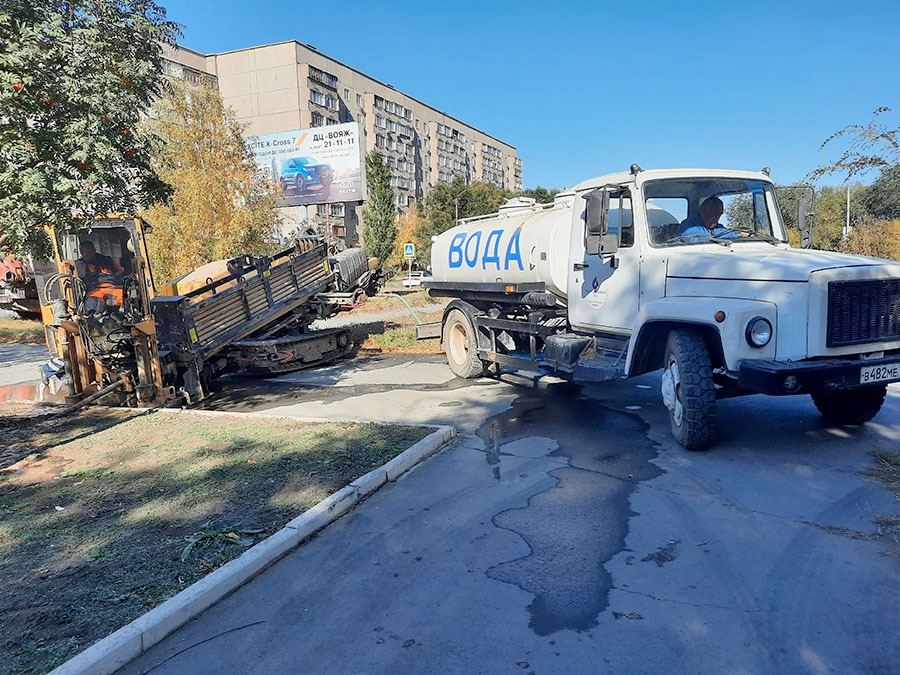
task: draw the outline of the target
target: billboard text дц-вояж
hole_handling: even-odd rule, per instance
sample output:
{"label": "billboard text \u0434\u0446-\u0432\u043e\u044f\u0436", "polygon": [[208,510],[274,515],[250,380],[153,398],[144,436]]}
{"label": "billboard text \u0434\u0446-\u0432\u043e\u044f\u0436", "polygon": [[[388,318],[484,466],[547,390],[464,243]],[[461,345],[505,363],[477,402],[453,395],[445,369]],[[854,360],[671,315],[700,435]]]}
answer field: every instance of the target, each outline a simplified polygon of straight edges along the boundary
{"label": "billboard text \u0434\u0446-\u0432\u043e\u044f\u0436", "polygon": [[361,201],[365,199],[365,189],[361,166],[360,126],[355,122],[268,134],[249,138],[248,142],[260,171],[271,181],[280,185],[283,190],[277,205],[288,206]]}

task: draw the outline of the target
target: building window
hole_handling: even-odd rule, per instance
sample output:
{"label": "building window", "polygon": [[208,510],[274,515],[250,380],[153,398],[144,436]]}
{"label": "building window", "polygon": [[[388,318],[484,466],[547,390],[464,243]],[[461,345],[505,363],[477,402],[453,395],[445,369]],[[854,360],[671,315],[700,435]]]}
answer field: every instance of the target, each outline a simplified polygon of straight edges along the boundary
{"label": "building window", "polygon": [[310,102],[315,103],[319,105],[324,105],[325,100],[325,96],[320,92],[314,89],[310,89],[310,96],[309,98]]}
{"label": "building window", "polygon": [[309,66],[309,78],[331,88],[336,89],[338,82],[338,78],[335,76],[312,66]]}
{"label": "building window", "polygon": [[349,89],[345,88],[344,91],[344,99],[348,101],[349,101],[350,98],[350,94]]}
{"label": "building window", "polygon": [[329,215],[336,217],[344,217],[344,203],[334,203],[329,205]]}
{"label": "building window", "polygon": [[324,122],[324,117],[319,113],[313,112],[311,116],[311,126],[316,127],[323,126]]}
{"label": "building window", "polygon": [[339,123],[337,119],[330,118],[326,118],[326,125],[335,125]]}
{"label": "building window", "polygon": [[317,215],[323,217],[327,215],[327,204],[318,204],[316,207]]}

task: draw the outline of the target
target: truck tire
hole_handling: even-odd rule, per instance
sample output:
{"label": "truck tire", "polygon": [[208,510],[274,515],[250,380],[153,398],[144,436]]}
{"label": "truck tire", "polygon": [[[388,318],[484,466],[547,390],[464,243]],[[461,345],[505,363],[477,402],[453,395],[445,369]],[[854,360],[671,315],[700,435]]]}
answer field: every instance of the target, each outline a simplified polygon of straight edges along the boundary
{"label": "truck tire", "polygon": [[665,348],[661,391],[664,403],[668,409],[672,432],[675,440],[687,450],[699,451],[708,449],[713,437],[715,418],[715,391],[712,369],[708,349],[704,340],[697,332],[689,329],[680,329],[669,332]]}
{"label": "truck tire", "polygon": [[474,327],[466,314],[457,309],[453,309],[448,314],[443,326],[442,341],[450,369],[457,376],[466,379],[471,379],[481,376],[484,371],[484,366],[477,354],[477,345]]}
{"label": "truck tire", "polygon": [[811,397],[816,407],[827,422],[837,425],[854,425],[861,424],[870,420],[878,413],[882,406],[886,395],[887,385],[883,384],[864,388],[826,393],[812,394]]}

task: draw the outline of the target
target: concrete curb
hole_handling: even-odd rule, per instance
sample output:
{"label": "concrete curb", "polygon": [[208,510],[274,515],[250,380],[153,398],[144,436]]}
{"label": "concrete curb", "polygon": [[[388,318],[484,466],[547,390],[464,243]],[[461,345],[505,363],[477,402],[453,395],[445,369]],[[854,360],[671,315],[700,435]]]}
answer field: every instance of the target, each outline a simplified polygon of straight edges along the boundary
{"label": "concrete curb", "polygon": [[[298,546],[306,539],[338,518],[385,484],[394,481],[418,463],[441,449],[456,435],[456,429],[448,426],[436,426],[433,432],[384,465],[369,472],[291,521],[282,529],[155,608],[91,646],[52,671],[51,675],[73,675],[78,674],[107,675],[124,666],[187,622],[207,609]],[[184,411],[172,409],[167,412],[209,415],[248,415],[244,413],[220,413],[212,411]],[[282,417],[302,421],[313,421],[300,418]]]}

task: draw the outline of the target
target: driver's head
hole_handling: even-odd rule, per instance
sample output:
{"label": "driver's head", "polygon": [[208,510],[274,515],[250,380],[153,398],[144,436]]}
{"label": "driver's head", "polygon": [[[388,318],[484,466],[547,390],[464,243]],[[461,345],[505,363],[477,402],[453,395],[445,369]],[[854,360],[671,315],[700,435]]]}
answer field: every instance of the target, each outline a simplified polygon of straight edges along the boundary
{"label": "driver's head", "polygon": [[80,249],[81,257],[85,260],[89,261],[93,259],[96,255],[96,249],[94,244],[89,240],[82,240],[80,243]]}
{"label": "driver's head", "polygon": [[699,211],[699,215],[705,226],[709,227],[717,224],[724,211],[724,204],[720,198],[713,196],[706,199],[701,205]]}

